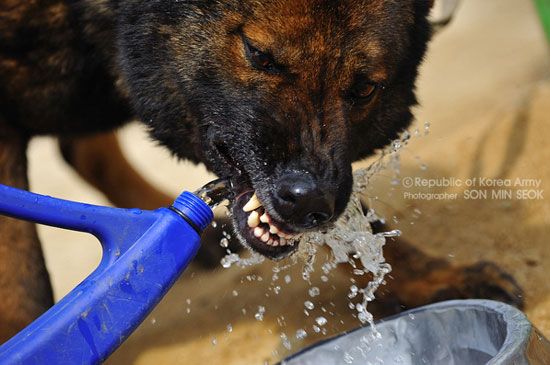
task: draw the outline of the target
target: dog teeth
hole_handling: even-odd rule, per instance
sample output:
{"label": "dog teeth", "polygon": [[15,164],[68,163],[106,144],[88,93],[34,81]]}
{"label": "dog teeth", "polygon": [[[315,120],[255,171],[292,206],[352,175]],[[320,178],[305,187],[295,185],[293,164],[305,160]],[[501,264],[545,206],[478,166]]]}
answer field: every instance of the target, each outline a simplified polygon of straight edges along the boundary
{"label": "dog teeth", "polygon": [[[267,245],[274,247],[294,246],[296,241],[293,241],[301,236],[299,235],[291,235],[282,231],[276,226],[271,223],[271,218],[265,211],[260,217],[260,213],[255,210],[262,206],[255,192],[247,204],[243,208],[244,212],[250,212],[247,221],[248,226],[253,229],[253,235]],[[260,226],[263,222],[264,226]]]}
{"label": "dog teeth", "polygon": [[256,227],[254,230],[254,236],[258,238],[262,237],[263,236],[265,232],[263,228],[259,227]]}
{"label": "dog teeth", "polygon": [[249,227],[254,228],[258,227],[260,223],[260,217],[258,212],[254,211],[251,211],[253,212],[249,215],[248,220],[247,222]]}
{"label": "dog teeth", "polygon": [[255,192],[254,194],[250,199],[247,204],[243,207],[243,211],[247,212],[251,212],[257,209],[262,206],[262,205],[257,196]]}
{"label": "dog teeth", "polygon": [[266,214],[268,213],[264,213],[260,218],[260,221],[263,223],[269,224],[270,223],[270,219],[268,215]]}

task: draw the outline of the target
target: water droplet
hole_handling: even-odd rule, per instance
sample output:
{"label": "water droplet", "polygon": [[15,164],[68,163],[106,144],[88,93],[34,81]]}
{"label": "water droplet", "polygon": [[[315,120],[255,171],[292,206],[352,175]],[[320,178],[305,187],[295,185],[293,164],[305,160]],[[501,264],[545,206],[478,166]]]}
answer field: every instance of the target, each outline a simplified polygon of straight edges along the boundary
{"label": "water droplet", "polygon": [[216,221],[212,221],[211,225],[213,228],[217,228],[218,224]]}
{"label": "water droplet", "polygon": [[304,305],[308,310],[313,310],[315,308],[314,304],[310,301],[306,301],[305,300]]}
{"label": "water droplet", "polygon": [[317,287],[311,287],[308,292],[310,297],[316,297],[320,295],[320,289]]}
{"label": "water droplet", "polygon": [[286,284],[287,284],[291,283],[292,279],[291,279],[290,275],[285,275],[284,280]]}
{"label": "water droplet", "polygon": [[255,315],[255,319],[259,321],[263,321],[264,316],[265,312],[265,307],[263,306],[258,306],[258,310],[256,314]]}
{"label": "water droplet", "polygon": [[281,333],[280,335],[281,341],[284,347],[288,350],[290,350],[292,347],[290,340],[289,340],[287,335],[285,333]]}
{"label": "water droplet", "polygon": [[[220,241],[220,246],[225,248],[229,247],[229,240],[226,238],[222,238]],[[223,264],[222,265],[223,267]]]}
{"label": "water droplet", "polygon": [[318,325],[322,327],[322,326],[326,325],[328,321],[327,320],[325,317],[317,317],[319,318],[315,318],[317,319],[315,320]]}
{"label": "water droplet", "polygon": [[302,340],[306,338],[307,336],[307,332],[303,329],[299,329],[296,331],[295,338],[298,340]]}
{"label": "water droplet", "polygon": [[359,291],[358,287],[356,285],[352,285],[350,288],[350,292],[347,297],[351,299],[356,297]]}
{"label": "water droplet", "polygon": [[233,329],[232,324],[228,324],[226,328],[227,328],[227,332],[230,333],[234,332],[233,331]]}
{"label": "water droplet", "polygon": [[218,343],[217,339],[215,338],[217,337],[212,337],[211,342],[213,346],[216,346]]}
{"label": "water droplet", "polygon": [[396,140],[392,142],[392,148],[394,151],[398,151],[402,146],[401,141],[397,140]]}
{"label": "water droplet", "polygon": [[233,296],[236,297],[239,295],[237,290],[233,290],[232,293]]}
{"label": "water droplet", "polygon": [[155,325],[157,321],[156,322],[156,318],[152,318],[151,320],[151,324],[154,325]]}
{"label": "water droplet", "polygon": [[402,234],[403,233],[399,230],[398,229],[387,232],[379,233],[379,235],[384,236],[382,237],[389,238],[400,237]]}

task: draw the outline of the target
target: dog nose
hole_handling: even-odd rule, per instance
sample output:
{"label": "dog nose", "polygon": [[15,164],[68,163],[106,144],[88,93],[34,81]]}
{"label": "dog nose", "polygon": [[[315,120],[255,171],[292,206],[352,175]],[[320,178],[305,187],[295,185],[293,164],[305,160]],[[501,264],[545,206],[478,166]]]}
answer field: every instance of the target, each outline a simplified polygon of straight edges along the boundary
{"label": "dog nose", "polygon": [[291,173],[282,177],[276,192],[276,209],[285,221],[303,228],[313,228],[329,221],[334,215],[335,198],[333,194],[322,191],[315,180],[310,174],[302,173]]}

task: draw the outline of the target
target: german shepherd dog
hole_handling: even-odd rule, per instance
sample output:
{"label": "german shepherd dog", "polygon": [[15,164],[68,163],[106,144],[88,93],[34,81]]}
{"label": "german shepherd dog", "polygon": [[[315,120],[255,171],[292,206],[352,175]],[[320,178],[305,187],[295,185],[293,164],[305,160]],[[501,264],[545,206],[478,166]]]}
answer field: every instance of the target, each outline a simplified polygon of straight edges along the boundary
{"label": "german shepherd dog", "polygon": [[[146,124],[152,137],[179,158],[203,163],[219,176],[233,179],[236,198],[232,205],[234,229],[241,242],[269,258],[277,259],[291,254],[296,248],[292,238],[304,231],[315,230],[339,217],[349,200],[352,183],[351,162],[365,158],[397,137],[411,122],[415,80],[432,32],[427,18],[432,2],[427,0],[0,0],[0,183],[28,189],[25,154],[29,139],[38,135],[58,135],[67,161],[81,174],[106,193],[115,204],[143,206],[140,196],[162,197],[146,185],[125,162],[112,135],[99,136],[137,118]],[[389,287],[399,293],[399,305],[413,306],[446,298],[490,297],[521,305],[520,291],[512,278],[489,262],[467,267],[454,267],[444,260],[431,258],[403,243],[389,246],[386,255],[395,268]],[[34,225],[0,217],[0,341],[9,338],[53,304],[48,276]],[[126,189],[117,189],[121,181],[128,184]]]}

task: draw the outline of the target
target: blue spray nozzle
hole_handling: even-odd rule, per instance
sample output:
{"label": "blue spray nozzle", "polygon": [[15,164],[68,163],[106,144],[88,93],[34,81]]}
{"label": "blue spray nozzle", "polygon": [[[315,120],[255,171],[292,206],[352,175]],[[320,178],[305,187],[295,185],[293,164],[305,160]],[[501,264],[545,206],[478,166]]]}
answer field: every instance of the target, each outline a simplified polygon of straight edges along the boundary
{"label": "blue spray nozzle", "polygon": [[189,192],[184,192],[176,199],[172,206],[176,211],[179,214],[194,228],[200,233],[205,229],[212,220],[214,215],[208,204],[195,195]]}
{"label": "blue spray nozzle", "polygon": [[201,188],[193,193],[185,192],[180,195],[175,201],[171,208],[173,210],[183,218],[200,233],[206,228],[213,218],[213,209],[224,202],[233,198],[233,187],[230,179],[217,179],[205,185]]}

